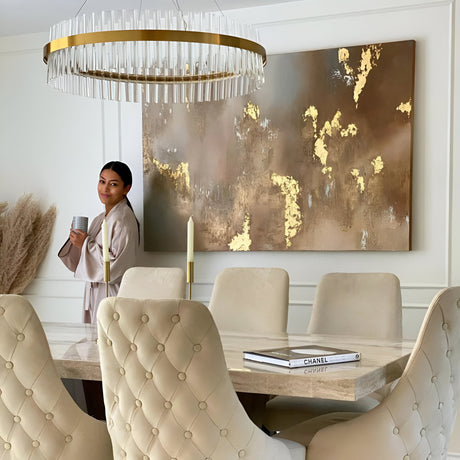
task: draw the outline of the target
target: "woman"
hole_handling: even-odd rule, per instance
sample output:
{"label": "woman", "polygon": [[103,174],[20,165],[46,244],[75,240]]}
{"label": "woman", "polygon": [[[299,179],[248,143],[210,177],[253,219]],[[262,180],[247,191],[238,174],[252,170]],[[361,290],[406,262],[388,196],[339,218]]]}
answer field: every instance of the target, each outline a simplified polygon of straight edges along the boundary
{"label": "woman", "polygon": [[105,164],[100,173],[98,188],[99,199],[105,206],[105,211],[96,217],[92,222],[87,233],[71,228],[69,238],[59,252],[58,255],[67,267],[74,272],[75,278],[85,280],[83,322],[88,323],[97,323],[96,313],[100,301],[106,297],[106,285],[104,278],[101,223],[106,219],[108,234],[108,242],[110,261],[110,282],[108,288],[109,296],[117,296],[122,276],[127,269],[135,265],[137,249],[139,244],[139,225],[127,196],[132,184],[132,175],[128,165],[118,161],[113,161]]}

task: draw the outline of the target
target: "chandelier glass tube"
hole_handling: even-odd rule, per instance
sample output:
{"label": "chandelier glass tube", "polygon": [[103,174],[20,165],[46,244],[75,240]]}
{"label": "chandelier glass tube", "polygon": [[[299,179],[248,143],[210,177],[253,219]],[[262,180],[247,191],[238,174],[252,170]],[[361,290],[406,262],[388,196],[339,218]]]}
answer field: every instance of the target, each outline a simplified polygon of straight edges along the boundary
{"label": "chandelier glass tube", "polygon": [[48,84],[67,93],[102,99],[141,102],[143,93],[147,102],[183,103],[221,100],[248,94],[261,87],[264,81],[265,49],[259,44],[256,29],[220,14],[209,12],[192,12],[148,10],[119,10],[84,14],[52,26],[50,30],[50,42],[43,48],[43,58],[48,67],[47,74]]}

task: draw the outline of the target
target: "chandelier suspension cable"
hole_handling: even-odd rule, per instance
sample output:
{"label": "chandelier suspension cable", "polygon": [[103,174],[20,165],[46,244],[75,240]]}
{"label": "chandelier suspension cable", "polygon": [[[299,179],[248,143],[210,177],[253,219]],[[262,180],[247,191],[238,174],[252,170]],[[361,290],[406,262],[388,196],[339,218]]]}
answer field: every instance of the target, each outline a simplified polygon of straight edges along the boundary
{"label": "chandelier suspension cable", "polygon": [[84,1],[78,10],[75,15],[75,17],[77,17],[87,2],[87,0],[84,0]]}
{"label": "chandelier suspension cable", "polygon": [[184,103],[221,100],[248,94],[260,88],[264,81],[263,69],[266,59],[265,48],[258,43],[257,31],[251,26],[243,24],[224,15],[216,1],[221,14],[209,12],[183,12],[178,0],[172,0],[177,11],[142,10],[142,0],[138,10],[103,11],[79,15],[88,0],[84,0],[75,17],[52,26],[50,30],[50,41],[43,47],[43,59],[48,67],[47,80],[49,85],[68,93],[111,100]]}

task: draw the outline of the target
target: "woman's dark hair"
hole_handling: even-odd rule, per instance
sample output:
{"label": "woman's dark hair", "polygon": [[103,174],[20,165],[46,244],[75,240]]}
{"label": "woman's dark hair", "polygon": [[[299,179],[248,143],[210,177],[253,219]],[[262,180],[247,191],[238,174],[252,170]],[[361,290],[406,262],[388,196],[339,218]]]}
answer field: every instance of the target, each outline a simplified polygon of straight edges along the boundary
{"label": "woman's dark hair", "polygon": [[[103,166],[100,172],[101,175],[104,170],[112,170],[119,175],[123,182],[124,186],[132,185],[132,174],[129,166],[122,162],[118,161],[110,161]],[[134,211],[132,206],[127,196],[125,196],[128,205],[132,211],[135,216]],[[140,226],[136,216],[135,215],[138,228],[138,236],[140,242]]]}

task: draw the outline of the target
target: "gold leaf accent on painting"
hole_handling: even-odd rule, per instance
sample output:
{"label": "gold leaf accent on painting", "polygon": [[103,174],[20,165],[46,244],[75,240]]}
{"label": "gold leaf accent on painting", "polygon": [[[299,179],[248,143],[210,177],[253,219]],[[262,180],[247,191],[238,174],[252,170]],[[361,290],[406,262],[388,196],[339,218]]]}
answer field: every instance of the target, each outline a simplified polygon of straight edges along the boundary
{"label": "gold leaf accent on painting", "polygon": [[243,108],[243,110],[245,117],[249,117],[253,119],[254,120],[258,120],[260,116],[260,109],[257,105],[250,102],[248,102],[246,106],[246,107]]}
{"label": "gold leaf accent on painting", "polygon": [[249,234],[250,230],[250,217],[249,213],[246,213],[244,222],[243,223],[243,233],[237,233],[237,235],[233,237],[232,241],[228,245],[230,250],[235,251],[249,251],[252,242]]}
{"label": "gold leaf accent on painting", "polygon": [[370,45],[362,49],[361,56],[361,60],[360,64],[359,71],[355,85],[354,92],[354,98],[353,96],[357,108],[358,106],[358,101],[361,93],[366,85],[368,76],[372,69],[377,66],[377,62],[380,56],[382,49],[382,45]]}
{"label": "gold leaf accent on painting", "polygon": [[298,196],[300,192],[300,187],[298,181],[291,176],[283,176],[273,173],[271,177],[273,184],[279,186],[283,195],[285,196],[285,237],[286,247],[292,246],[292,240],[298,233],[302,225],[302,217],[300,208],[297,202]]}
{"label": "gold leaf accent on painting", "polygon": [[412,106],[411,99],[407,102],[401,102],[399,106],[395,109],[403,113],[406,113],[409,118],[411,112]]}
{"label": "gold leaf accent on painting", "polygon": [[371,161],[371,163],[374,168],[374,174],[378,174],[383,170],[384,166],[383,160],[382,159],[380,155]]}
{"label": "gold leaf accent on painting", "polygon": [[341,129],[340,133],[342,137],[348,137],[349,135],[354,136],[356,136],[358,129],[356,125],[354,124],[349,124],[347,128],[345,129]]}
{"label": "gold leaf accent on painting", "polygon": [[339,63],[343,64],[345,70],[348,75],[353,75],[354,71],[352,67],[348,65],[349,56],[349,52],[347,48],[339,48],[338,53],[338,57]]}
{"label": "gold leaf accent on painting", "polygon": [[185,190],[190,193],[190,183],[189,164],[186,162],[181,162],[174,171],[168,163],[162,163],[155,158],[152,158],[152,162],[157,168],[162,176],[166,177],[171,180],[174,184],[176,190]]}
{"label": "gold leaf accent on painting", "polygon": [[318,157],[323,167],[321,171],[324,175],[328,175],[329,178],[332,178],[332,167],[327,165],[327,161],[328,153],[326,141],[325,142],[326,135],[330,137],[334,136],[334,131],[339,132],[342,137],[352,136],[356,136],[358,129],[355,124],[349,124],[347,128],[343,129],[340,121],[342,114],[340,110],[337,110],[331,121],[327,120],[324,124],[321,130],[317,132],[318,109],[314,106],[310,106],[302,115],[304,121],[311,117],[314,133],[314,137],[316,140],[314,146],[314,155]]}
{"label": "gold leaf accent on painting", "polygon": [[364,193],[363,192],[365,188],[364,181],[364,179],[361,175],[360,177],[360,173],[359,169],[354,168],[351,172],[352,175],[355,179],[357,183],[357,187],[360,193]]}

